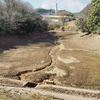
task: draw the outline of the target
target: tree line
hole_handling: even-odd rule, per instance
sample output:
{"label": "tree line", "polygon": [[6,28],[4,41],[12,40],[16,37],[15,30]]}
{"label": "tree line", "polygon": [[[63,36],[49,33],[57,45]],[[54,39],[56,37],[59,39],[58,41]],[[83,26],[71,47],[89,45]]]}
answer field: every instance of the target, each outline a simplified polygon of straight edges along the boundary
{"label": "tree line", "polygon": [[0,0],[0,35],[11,34],[27,34],[33,32],[34,30],[43,31],[47,30],[47,28],[48,24],[44,21],[42,20],[42,16],[35,11],[32,6],[20,0]]}
{"label": "tree line", "polygon": [[51,15],[55,14],[55,10],[53,9],[46,9],[42,8],[38,8],[36,9],[38,13],[45,15],[46,14]]}

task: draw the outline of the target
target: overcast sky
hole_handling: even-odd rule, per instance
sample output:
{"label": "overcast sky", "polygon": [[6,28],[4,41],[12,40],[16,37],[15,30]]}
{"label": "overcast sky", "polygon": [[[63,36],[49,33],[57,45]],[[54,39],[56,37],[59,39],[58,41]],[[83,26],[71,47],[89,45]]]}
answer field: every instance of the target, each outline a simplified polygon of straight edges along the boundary
{"label": "overcast sky", "polygon": [[21,0],[27,2],[28,2],[35,8],[42,8],[51,9],[55,9],[56,7],[56,2],[58,5],[58,10],[64,10],[64,9],[71,12],[78,12],[82,10],[85,6],[91,2],[91,0]]}

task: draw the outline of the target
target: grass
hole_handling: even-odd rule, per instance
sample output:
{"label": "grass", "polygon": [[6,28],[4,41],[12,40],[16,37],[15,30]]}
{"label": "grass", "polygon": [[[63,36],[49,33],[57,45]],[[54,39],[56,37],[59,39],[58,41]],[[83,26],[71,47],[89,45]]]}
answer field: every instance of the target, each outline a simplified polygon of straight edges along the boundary
{"label": "grass", "polygon": [[0,53],[0,56],[5,56],[13,52],[10,51],[8,50],[6,51],[5,51],[2,53]]}
{"label": "grass", "polygon": [[0,90],[0,100],[52,100],[52,97],[39,95],[40,94],[34,94],[27,97],[18,95],[16,94],[14,94],[3,91],[1,92]]}
{"label": "grass", "polygon": [[[69,71],[69,75],[68,75],[65,80],[65,78],[61,81],[66,80],[66,84],[71,84],[71,83],[75,85],[75,86],[82,87],[87,87],[87,89],[89,85],[89,88],[96,89],[98,87],[99,90],[100,88],[100,57],[97,56],[92,54],[87,51],[80,51],[82,50],[78,51],[80,50],[66,51],[67,50],[63,51],[62,51],[60,56],[64,57],[65,59],[64,55],[67,56],[65,55],[66,53],[68,57],[71,56],[69,57],[73,57],[77,59],[78,60],[80,60],[80,63],[75,63],[67,64],[65,69],[64,67],[64,70]],[[76,69],[68,70],[68,68],[69,66],[74,66],[75,68]]]}

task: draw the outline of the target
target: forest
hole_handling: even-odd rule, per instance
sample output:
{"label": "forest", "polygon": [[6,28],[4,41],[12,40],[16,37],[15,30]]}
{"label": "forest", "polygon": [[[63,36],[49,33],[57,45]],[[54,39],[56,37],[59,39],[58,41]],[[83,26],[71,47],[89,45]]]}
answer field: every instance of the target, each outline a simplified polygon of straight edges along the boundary
{"label": "forest", "polygon": [[32,32],[36,30],[41,31],[43,31],[47,30],[47,24],[46,22],[42,20],[42,16],[36,12],[37,11],[33,9],[31,5],[30,7],[30,5],[26,3],[21,1],[22,0],[5,0],[3,1],[4,0],[0,1],[0,33],[1,35],[14,34],[27,34]]}

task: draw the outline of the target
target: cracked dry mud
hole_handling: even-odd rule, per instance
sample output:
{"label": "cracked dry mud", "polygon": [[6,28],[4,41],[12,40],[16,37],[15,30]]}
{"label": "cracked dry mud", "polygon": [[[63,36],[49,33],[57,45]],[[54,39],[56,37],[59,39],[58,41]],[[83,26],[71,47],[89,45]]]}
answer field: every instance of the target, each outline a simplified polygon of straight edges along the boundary
{"label": "cracked dry mud", "polygon": [[[99,36],[94,35],[89,37],[89,36],[80,37],[79,34],[77,34],[69,32],[61,33],[63,32],[58,32],[54,34],[56,37],[59,37],[59,39],[51,42],[41,42],[43,43],[34,44],[34,42],[26,46],[16,46],[16,49],[5,50],[0,56],[0,76],[2,77],[19,79],[24,81],[28,81],[37,83],[41,83],[41,84],[45,83],[45,80],[53,81],[55,85],[67,86],[78,87],[94,89],[100,89],[100,56],[99,58],[100,48],[100,41],[96,38]],[[48,36],[47,38],[50,41],[51,41]],[[95,41],[95,45],[94,43]]]}

